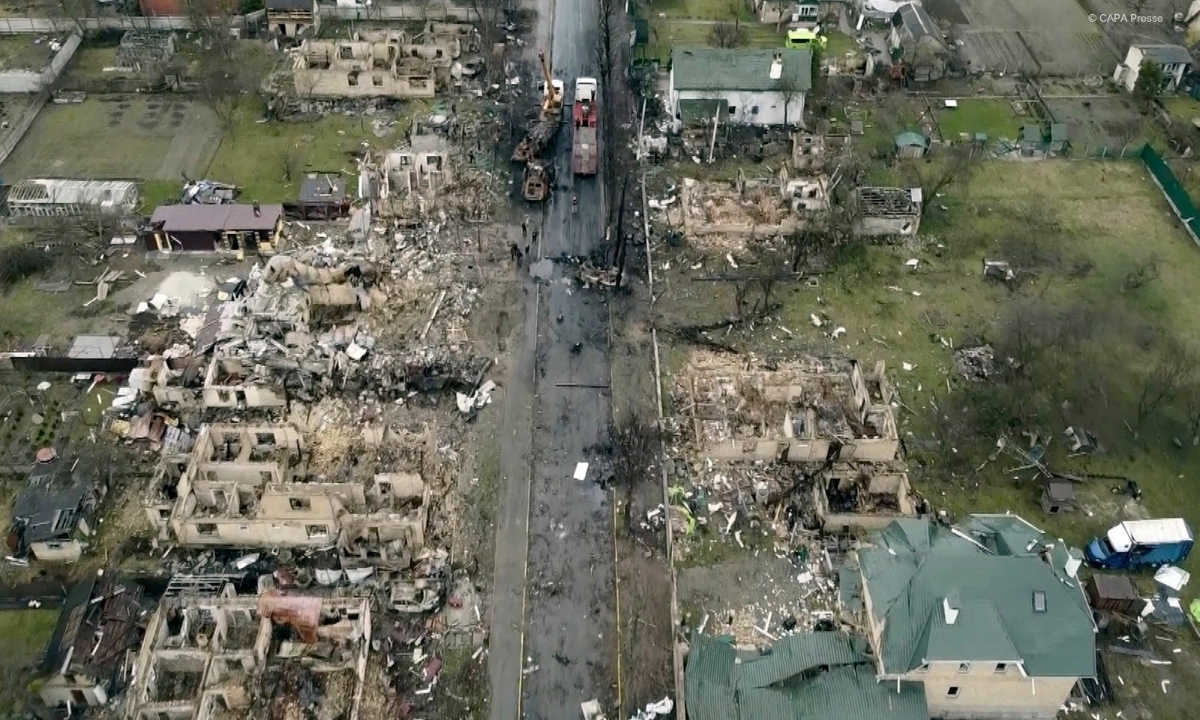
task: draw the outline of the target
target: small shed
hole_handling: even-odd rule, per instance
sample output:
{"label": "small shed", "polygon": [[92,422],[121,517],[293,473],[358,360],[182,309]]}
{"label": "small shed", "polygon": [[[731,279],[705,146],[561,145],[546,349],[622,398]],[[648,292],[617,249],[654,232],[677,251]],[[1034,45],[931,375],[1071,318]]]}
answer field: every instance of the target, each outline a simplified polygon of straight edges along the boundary
{"label": "small shed", "polygon": [[350,206],[347,194],[348,185],[346,179],[336,174],[324,173],[309,173],[303,180],[298,196],[297,209],[301,218],[307,220],[330,220],[342,218],[348,215]]}
{"label": "small shed", "polygon": [[1070,147],[1070,143],[1068,137],[1067,125],[1064,123],[1052,123],[1050,126],[1049,152],[1059,155],[1065,155],[1069,153]]}
{"label": "small shed", "polygon": [[910,131],[898,133],[894,138],[895,150],[898,157],[918,158],[924,156],[928,150],[929,142],[925,136],[919,133]]}
{"label": "small shed", "polygon": [[1073,484],[1067,481],[1052,480],[1046,483],[1043,488],[1040,500],[1043,510],[1049,514],[1057,514],[1061,512],[1071,512],[1078,509]]}
{"label": "small shed", "polygon": [[1105,575],[1097,574],[1087,580],[1086,589],[1089,603],[1093,609],[1107,611],[1135,617],[1139,616],[1145,604],[1131,580],[1124,576]]}

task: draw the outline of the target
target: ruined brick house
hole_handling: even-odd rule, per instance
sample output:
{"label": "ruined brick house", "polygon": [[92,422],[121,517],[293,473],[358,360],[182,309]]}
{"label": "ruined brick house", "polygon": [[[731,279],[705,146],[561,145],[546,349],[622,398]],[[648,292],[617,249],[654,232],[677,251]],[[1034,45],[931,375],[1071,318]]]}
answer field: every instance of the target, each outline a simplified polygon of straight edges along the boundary
{"label": "ruined brick house", "polygon": [[906,471],[872,463],[838,463],[818,475],[813,487],[814,509],[818,520],[825,531],[833,533],[848,533],[858,530],[882,530],[896,518],[915,517],[923,504],[912,490]]}
{"label": "ruined brick house", "polygon": [[189,456],[166,458],[147,499],[147,512],[162,540],[172,536],[183,547],[337,547],[344,566],[408,567],[416,553],[424,546],[429,490],[419,474],[412,472],[373,473],[370,477],[333,480],[307,475],[305,447],[301,433],[288,425],[204,425]]}
{"label": "ruined brick house", "polygon": [[320,29],[320,14],[316,0],[266,0],[265,6],[266,14],[266,23],[271,33],[281,38],[293,40],[305,35],[315,34]]}
{"label": "ruined brick house", "polygon": [[931,717],[972,720],[1050,720],[1056,717],[1078,680],[1096,676],[1096,628],[1077,573],[1082,560],[1060,540],[1053,540],[1019,517],[1008,515],[975,515],[961,528],[945,528],[927,519],[897,520],[871,538],[869,545],[855,552],[861,570],[852,588],[844,587],[850,575],[843,575],[844,614],[870,638],[878,680],[887,683],[917,682],[923,685]]}
{"label": "ruined brick house", "polygon": [[71,468],[71,463],[61,458],[47,464],[39,463],[32,469],[24,487],[15,500],[12,510],[12,535],[17,543],[13,553],[19,557],[30,555],[39,562],[76,562],[81,556],[88,537],[92,534],[91,522],[107,490],[107,484],[95,473],[83,467]]}
{"label": "ruined brick house", "polygon": [[364,598],[328,598],[279,594],[275,589],[258,596],[236,596],[231,585],[215,596],[166,597],[152,616],[137,655],[134,682],[125,698],[124,720],[229,720],[236,717],[266,716],[269,710],[299,702],[299,687],[311,688],[328,702],[344,703],[347,720],[358,719],[370,643],[370,603]]}
{"label": "ruined brick house", "polygon": [[353,40],[305,40],[296,55],[293,68],[295,91],[302,98],[343,97],[431,98],[449,82],[458,44],[440,44],[432,37],[423,37],[424,44],[413,43],[405,32],[398,30],[365,30],[357,33]]}
{"label": "ruined brick house", "polygon": [[872,371],[864,372],[860,364],[852,360],[826,360],[806,359],[784,364],[776,370],[752,369],[715,356],[704,356],[692,364],[690,377],[686,380],[691,410],[691,421],[699,457],[718,461],[841,462],[889,462],[896,459],[900,441],[891,407],[892,389],[886,377],[884,362],[878,362]]}
{"label": "ruined brick house", "polygon": [[915,236],[919,230],[922,212],[922,193],[920,188],[859,187],[853,191],[854,223],[854,234],[866,236]]}

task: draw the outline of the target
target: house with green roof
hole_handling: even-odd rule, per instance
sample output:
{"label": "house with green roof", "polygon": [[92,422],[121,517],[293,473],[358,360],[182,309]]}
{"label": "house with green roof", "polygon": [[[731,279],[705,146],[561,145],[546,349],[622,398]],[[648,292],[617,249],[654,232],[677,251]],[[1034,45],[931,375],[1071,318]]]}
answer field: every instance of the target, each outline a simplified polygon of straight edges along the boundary
{"label": "house with green roof", "polygon": [[929,714],[920,684],[911,682],[882,682],[877,677],[865,641],[840,632],[816,632],[785,637],[763,650],[736,649],[732,637],[693,635],[685,671],[686,716],[693,720],[928,720]]}
{"label": "house with green roof", "polygon": [[889,682],[921,682],[932,718],[1052,720],[1078,680],[1096,676],[1096,625],[1077,574],[1081,556],[1016,515],[974,515],[962,527],[950,528],[926,519],[899,519],[871,538],[870,545],[857,550],[861,578],[860,597],[843,603],[843,609],[854,616],[869,637],[879,679]]}
{"label": "house with green roof", "polygon": [[802,123],[806,94],[812,87],[812,54],[807,49],[725,49],[700,46],[675,47],[672,53],[669,83],[669,98],[674,118],[686,122],[692,119],[711,121],[715,115],[719,122],[760,126],[795,125]]}

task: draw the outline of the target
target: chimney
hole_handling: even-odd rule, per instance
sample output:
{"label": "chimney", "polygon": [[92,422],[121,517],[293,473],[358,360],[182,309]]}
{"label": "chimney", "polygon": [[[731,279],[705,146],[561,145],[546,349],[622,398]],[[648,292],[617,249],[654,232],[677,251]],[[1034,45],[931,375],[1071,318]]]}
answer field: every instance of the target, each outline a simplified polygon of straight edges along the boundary
{"label": "chimney", "polygon": [[783,58],[782,53],[776,52],[774,56],[770,69],[770,78],[773,80],[778,80],[781,78],[783,69]]}
{"label": "chimney", "polygon": [[960,609],[960,604],[956,591],[951,591],[947,596],[943,598],[943,606],[945,622],[948,625],[955,625]]}
{"label": "chimney", "polygon": [[256,218],[261,216],[261,208],[259,202],[255,201],[253,204],[253,212]]}

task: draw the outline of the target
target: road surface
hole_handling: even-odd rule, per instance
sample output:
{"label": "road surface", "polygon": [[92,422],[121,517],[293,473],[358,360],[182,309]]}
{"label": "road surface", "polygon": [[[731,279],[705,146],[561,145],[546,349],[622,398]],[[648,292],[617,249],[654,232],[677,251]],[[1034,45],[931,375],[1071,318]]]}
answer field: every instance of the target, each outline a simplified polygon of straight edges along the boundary
{"label": "road surface", "polygon": [[[615,604],[611,499],[598,483],[608,468],[596,449],[607,444],[610,418],[607,297],[560,282],[574,272],[572,264],[555,262],[552,281],[537,284],[527,296],[523,337],[505,397],[505,441],[500,454],[504,482],[497,534],[496,586],[489,660],[492,720],[561,720],[580,717],[580,703],[596,697],[608,708],[616,697],[607,683],[615,672]],[[543,211],[538,258],[584,257],[603,246],[603,200],[599,178],[573,178],[570,171],[570,121],[561,128],[554,156],[559,186]],[[598,19],[596,0],[537,0],[538,24],[527,54],[536,63],[536,49],[548,47],[553,73],[565,82],[568,103],[573,102],[574,78],[599,74],[594,59]],[[578,462],[590,463],[584,481],[572,479]],[[572,210],[571,196],[578,196],[578,210]]]}

